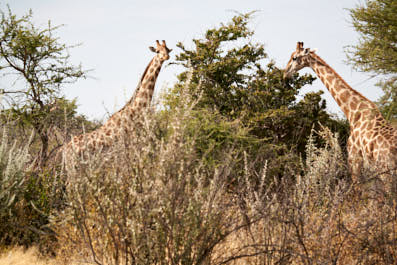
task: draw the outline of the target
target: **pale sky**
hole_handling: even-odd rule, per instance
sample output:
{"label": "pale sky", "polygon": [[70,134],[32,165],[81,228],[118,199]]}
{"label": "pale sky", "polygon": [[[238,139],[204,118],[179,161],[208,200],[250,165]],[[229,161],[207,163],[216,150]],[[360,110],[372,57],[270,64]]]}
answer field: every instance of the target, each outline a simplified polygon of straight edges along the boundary
{"label": "pale sky", "polygon": [[[62,43],[82,45],[70,51],[72,61],[77,64],[81,63],[85,69],[94,69],[88,74],[93,77],[64,87],[64,93],[70,99],[77,98],[78,110],[89,118],[106,119],[108,115],[120,109],[131,96],[146,66],[154,55],[147,47],[154,45],[156,39],[166,40],[168,48],[174,48],[169,62],[173,61],[179,50],[175,46],[178,41],[182,42],[188,47],[193,47],[191,40],[195,38],[201,38],[207,29],[229,21],[235,14],[232,10],[243,13],[258,10],[250,26],[255,32],[253,40],[264,44],[270,59],[275,60],[277,67],[284,67],[296,45],[296,41],[304,41],[305,47],[318,48],[317,53],[353,87],[371,100],[376,100],[382,95],[382,91],[373,85],[376,81],[367,74],[355,72],[350,65],[346,64],[345,46],[357,43],[358,35],[351,26],[348,8],[353,8],[363,0],[355,0],[235,0],[203,0],[199,1],[177,0],[160,1],[156,0],[137,1],[117,0],[112,1],[98,0],[11,0],[3,2],[1,8],[5,10],[4,3],[8,3],[14,13],[20,16],[32,9],[35,25],[45,27],[49,19],[53,25],[65,24],[57,33]],[[182,68],[172,65],[165,68],[164,64],[156,85],[156,94],[166,86],[172,86]],[[320,80],[316,80],[313,86],[308,86],[302,89],[303,93],[322,89],[330,112],[338,114],[342,113]],[[300,72],[312,72],[311,69]]]}

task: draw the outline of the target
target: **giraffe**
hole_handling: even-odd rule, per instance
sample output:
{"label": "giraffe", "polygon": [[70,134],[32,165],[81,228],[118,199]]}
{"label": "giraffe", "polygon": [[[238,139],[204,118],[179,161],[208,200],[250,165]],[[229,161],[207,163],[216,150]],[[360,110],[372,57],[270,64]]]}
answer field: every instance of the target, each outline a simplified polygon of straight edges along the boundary
{"label": "giraffe", "polygon": [[384,119],[376,105],[350,86],[322,59],[316,53],[316,51],[308,48],[303,48],[303,42],[298,42],[296,49],[292,54],[284,73],[284,78],[289,78],[296,72],[305,67],[310,67],[317,75],[329,91],[347,118],[350,126],[350,134],[347,145],[348,153],[348,161],[353,181],[357,182],[363,166],[377,167],[383,171],[394,170],[397,165],[397,129],[392,126],[388,121]]}
{"label": "giraffe", "polygon": [[156,54],[147,66],[133,95],[123,108],[114,114],[99,128],[91,132],[83,134],[73,137],[71,141],[64,146],[61,151],[63,155],[65,164],[67,164],[71,162],[73,155],[79,156],[84,152],[92,153],[97,151],[101,151],[108,148],[116,141],[120,138],[122,134],[127,134],[133,125],[132,121],[150,105],[154,91],[155,83],[163,63],[169,59],[169,54],[172,50],[167,47],[165,42],[163,39],[162,44],[156,39],[156,48],[152,47],[148,48]]}

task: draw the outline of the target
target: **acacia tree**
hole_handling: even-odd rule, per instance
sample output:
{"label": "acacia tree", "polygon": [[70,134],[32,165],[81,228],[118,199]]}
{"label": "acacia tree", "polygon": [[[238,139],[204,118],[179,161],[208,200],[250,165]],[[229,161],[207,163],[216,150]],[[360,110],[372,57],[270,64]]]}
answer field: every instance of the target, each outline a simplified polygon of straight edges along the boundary
{"label": "acacia tree", "polygon": [[352,23],[355,29],[360,35],[360,39],[358,44],[350,47],[347,51],[349,61],[356,69],[377,74],[385,75],[385,79],[378,84],[384,89],[385,94],[380,101],[383,111],[388,118],[397,118],[397,48],[397,2],[394,0],[367,0],[364,4],[350,10],[350,14],[352,18]]}
{"label": "acacia tree", "polygon": [[48,27],[41,29],[36,27],[32,22],[32,11],[19,18],[11,12],[9,6],[6,12],[0,10],[0,72],[5,80],[8,80],[8,85],[0,90],[3,96],[4,108],[8,109],[12,116],[33,129],[39,140],[38,165],[42,165],[47,159],[49,148],[49,139],[50,129],[56,121],[54,115],[49,115],[56,107],[57,102],[61,102],[65,106],[69,104],[69,108],[75,109],[75,103],[68,103],[61,94],[61,90],[65,84],[74,82],[86,76],[86,71],[82,70],[81,65],[74,66],[69,61],[68,49],[73,47],[60,43],[58,38],[53,35],[60,26],[53,26],[48,21]]}

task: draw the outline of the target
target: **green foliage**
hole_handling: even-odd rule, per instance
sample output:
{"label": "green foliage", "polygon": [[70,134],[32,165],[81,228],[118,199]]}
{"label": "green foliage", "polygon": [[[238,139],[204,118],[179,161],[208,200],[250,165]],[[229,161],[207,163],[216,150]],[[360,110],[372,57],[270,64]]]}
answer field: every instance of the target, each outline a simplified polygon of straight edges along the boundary
{"label": "green foliage", "polygon": [[384,95],[380,98],[379,102],[383,116],[390,120],[396,120],[397,118],[397,76],[393,76],[395,77],[392,77],[387,80],[380,81],[377,85],[379,85],[382,89],[384,93]]}
{"label": "green foliage", "polygon": [[2,246],[23,246],[28,247],[34,245],[39,246],[41,252],[51,252],[55,249],[52,245],[55,241],[55,235],[49,227],[49,216],[55,209],[52,203],[53,196],[51,188],[53,184],[47,176],[25,172],[23,184],[15,194],[14,203],[1,211],[0,220],[0,242]]}
{"label": "green foliage", "polygon": [[[262,44],[252,43],[249,39],[255,33],[248,28],[248,23],[251,17],[252,13],[234,16],[229,24],[223,24],[218,28],[207,30],[204,39],[194,39],[195,48],[189,51],[181,42],[176,45],[183,50],[176,57],[177,62],[187,68],[193,68],[192,76],[189,81],[189,89],[196,98],[200,97],[199,107],[207,107],[218,110],[223,116],[234,119],[247,115],[253,116],[259,113],[264,109],[276,108],[281,105],[287,106],[294,101],[299,88],[305,84],[311,83],[313,79],[308,76],[297,79],[292,85],[286,84],[282,78],[280,70],[274,67],[273,61],[269,63],[264,70],[261,64],[267,55]],[[176,96],[181,86],[185,87],[189,71],[185,71],[179,77],[180,83],[176,85],[174,92]]]}
{"label": "green foliage", "polygon": [[[313,125],[318,127],[318,123],[327,124],[332,120],[325,111],[326,105],[318,93],[310,93],[301,101],[297,103],[297,94],[304,85],[311,84],[314,78],[309,75],[298,76],[290,80],[284,80],[282,70],[276,67],[274,62],[267,59],[267,55],[262,44],[252,42],[253,31],[249,29],[248,25],[252,17],[253,13],[235,15],[230,22],[215,28],[207,30],[202,39],[193,39],[194,47],[190,49],[180,42],[176,45],[181,49],[181,53],[176,55],[176,63],[181,65],[187,69],[179,75],[179,81],[165,98],[166,109],[172,112],[183,96],[180,92],[186,88],[197,102],[192,118],[192,131],[197,132],[194,124],[205,124],[209,127],[202,132],[206,141],[196,146],[204,153],[208,151],[205,142],[210,143],[216,161],[216,147],[225,144],[225,137],[231,142],[245,148],[252,156],[258,158],[258,166],[263,164],[265,159],[274,161],[273,166],[279,169],[274,170],[280,172],[288,159],[296,162],[298,158],[291,158],[291,150],[297,154],[304,154],[306,142]],[[221,137],[215,132],[222,132]]]}
{"label": "green foliage", "polygon": [[0,208],[3,214],[9,210],[15,203],[16,199],[22,192],[25,180],[24,175],[26,164],[30,158],[28,151],[28,143],[22,148],[18,148],[15,140],[12,144],[9,140],[8,129],[5,125],[2,132],[2,137],[0,147]]}
{"label": "green foliage", "polygon": [[348,54],[349,61],[353,64],[356,69],[367,72],[372,72],[378,74],[386,75],[386,81],[379,84],[385,92],[385,96],[381,99],[380,103],[384,108],[384,113],[390,118],[397,118],[397,107],[395,104],[396,98],[395,98],[397,82],[397,64],[395,63],[397,60],[397,2],[394,0],[367,0],[364,5],[357,6],[356,8],[350,10],[353,25],[355,29],[360,35],[360,40],[358,45],[350,47]]}
{"label": "green foliage", "polygon": [[397,56],[397,51],[396,47],[397,43],[397,3],[393,0],[367,0],[365,5],[359,6],[350,10],[353,26],[360,35],[361,39],[358,45],[353,47],[350,58],[357,68],[364,71],[370,71],[382,74],[395,74],[397,71],[397,66],[395,63]]}
{"label": "green foliage", "polygon": [[34,171],[37,165],[43,165],[53,149],[62,144],[68,135],[72,133],[81,132],[81,124],[85,123],[88,130],[94,125],[76,113],[77,106],[75,101],[68,101],[61,95],[61,89],[64,84],[74,82],[86,74],[79,66],[75,67],[69,63],[68,46],[60,42],[53,32],[59,27],[54,27],[49,23],[48,28],[42,29],[37,28],[33,25],[31,12],[19,18],[14,15],[8,7],[7,13],[0,11],[0,72],[6,85],[0,91],[2,103],[0,118],[2,129],[2,141],[0,147],[0,241],[1,245],[20,245],[29,246],[33,244],[45,244],[48,239],[53,239],[53,234],[47,227],[49,222],[48,218],[55,208],[59,209],[61,201],[60,184],[53,174],[45,171],[44,167]]}
{"label": "green foliage", "polygon": [[[32,22],[32,11],[27,14],[19,18],[11,12],[10,7],[6,12],[0,11],[0,72],[3,76],[8,78],[10,85],[0,91],[6,101],[5,108],[9,109],[18,117],[21,122],[30,124],[37,134],[41,142],[41,146],[38,160],[40,164],[47,160],[49,140],[49,132],[48,128],[54,125],[49,115],[57,100],[65,101],[61,94],[61,88],[67,83],[71,83],[85,76],[85,71],[81,70],[81,66],[74,66],[69,63],[69,56],[66,51],[71,48],[59,42],[58,38],[54,36],[54,32],[60,27],[53,27],[49,21],[48,28],[40,29],[34,26]],[[15,76],[14,81],[10,76]]]}
{"label": "green foliage", "polygon": [[32,139],[26,138],[20,142],[9,140],[9,132],[10,128],[7,124],[2,126],[2,137],[0,145],[0,242],[1,246],[20,245],[29,246],[33,244],[45,245],[44,238],[53,236],[45,226],[49,223],[48,216],[52,208],[50,203],[52,182],[50,178],[31,173],[29,173],[31,165],[30,160],[29,149]]}

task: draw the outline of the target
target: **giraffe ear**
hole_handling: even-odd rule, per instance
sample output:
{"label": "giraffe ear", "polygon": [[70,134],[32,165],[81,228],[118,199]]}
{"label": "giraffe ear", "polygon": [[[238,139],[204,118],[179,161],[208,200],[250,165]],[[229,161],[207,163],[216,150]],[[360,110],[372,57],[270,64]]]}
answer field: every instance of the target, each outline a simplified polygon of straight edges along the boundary
{"label": "giraffe ear", "polygon": [[149,48],[152,52],[156,52],[157,53],[156,49],[154,47],[150,46]]}

